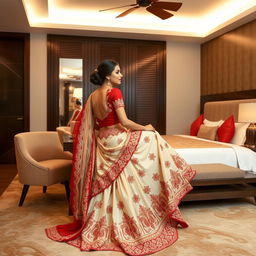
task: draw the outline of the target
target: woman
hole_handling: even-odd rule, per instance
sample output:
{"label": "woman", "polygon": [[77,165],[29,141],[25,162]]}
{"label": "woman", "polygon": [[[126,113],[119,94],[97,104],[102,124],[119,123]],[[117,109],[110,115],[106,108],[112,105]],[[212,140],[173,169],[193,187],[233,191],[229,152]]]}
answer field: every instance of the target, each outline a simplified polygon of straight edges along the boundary
{"label": "woman", "polygon": [[[57,241],[64,241],[85,251],[96,250],[106,250],[121,251],[129,255],[145,255],[159,251],[174,243],[177,239],[177,226],[188,227],[187,223],[183,219],[178,208],[179,202],[192,188],[189,182],[193,177],[195,173],[160,136],[150,124],[145,126],[136,123],[128,119],[125,113],[121,90],[115,87],[121,84],[122,75],[118,63],[111,60],[104,60],[91,75],[91,82],[101,86],[90,95],[79,117],[80,119],[74,130],[74,151],[73,166],[70,186],[71,190],[70,202],[74,217],[73,223],[50,228],[46,230],[48,237]],[[96,133],[95,125],[100,128]]]}
{"label": "woman", "polygon": [[70,119],[69,120],[67,124],[67,126],[71,126],[71,123],[74,121],[76,121],[82,109],[81,105],[82,105],[81,101],[78,99],[76,99],[75,104],[74,108],[75,106],[75,108]]}

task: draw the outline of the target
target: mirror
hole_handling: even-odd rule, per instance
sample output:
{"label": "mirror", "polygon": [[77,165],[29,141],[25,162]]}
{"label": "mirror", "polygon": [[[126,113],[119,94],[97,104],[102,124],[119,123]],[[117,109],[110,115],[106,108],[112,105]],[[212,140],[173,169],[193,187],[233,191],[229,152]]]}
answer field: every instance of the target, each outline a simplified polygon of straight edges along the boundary
{"label": "mirror", "polygon": [[59,58],[59,126],[67,126],[71,120],[77,116],[78,110],[82,108],[83,104],[83,59]]}

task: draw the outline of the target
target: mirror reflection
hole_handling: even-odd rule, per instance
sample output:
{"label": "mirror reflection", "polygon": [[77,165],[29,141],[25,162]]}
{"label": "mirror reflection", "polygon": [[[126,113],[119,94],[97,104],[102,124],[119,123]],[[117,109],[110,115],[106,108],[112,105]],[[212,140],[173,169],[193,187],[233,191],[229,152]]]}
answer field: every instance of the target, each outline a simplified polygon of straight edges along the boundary
{"label": "mirror reflection", "polygon": [[79,113],[82,107],[83,103],[83,73],[82,75],[83,69],[83,59],[60,58],[59,61],[59,126],[69,126],[71,122],[75,120]]}

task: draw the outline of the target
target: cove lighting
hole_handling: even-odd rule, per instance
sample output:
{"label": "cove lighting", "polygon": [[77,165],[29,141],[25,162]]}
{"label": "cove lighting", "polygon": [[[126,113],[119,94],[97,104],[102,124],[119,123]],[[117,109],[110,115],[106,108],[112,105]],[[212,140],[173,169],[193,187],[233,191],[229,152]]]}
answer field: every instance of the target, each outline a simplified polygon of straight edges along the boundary
{"label": "cove lighting", "polygon": [[[60,1],[56,0],[22,0],[29,21],[30,27],[60,28],[65,29],[80,29],[89,30],[126,32],[141,33],[169,35],[178,35],[185,36],[204,37],[227,25],[237,19],[256,11],[256,0],[228,0],[220,2],[221,4],[208,9],[203,15],[184,16],[182,13],[182,7],[172,18],[165,20],[161,20],[157,17],[146,12],[145,13],[136,11],[131,14],[119,19],[114,18],[120,13],[120,10],[113,10],[99,13],[97,8],[86,8],[86,4],[81,5],[81,9],[75,8],[65,8],[65,0]],[[187,3],[183,0],[183,6]],[[120,1],[121,5],[124,2]]]}

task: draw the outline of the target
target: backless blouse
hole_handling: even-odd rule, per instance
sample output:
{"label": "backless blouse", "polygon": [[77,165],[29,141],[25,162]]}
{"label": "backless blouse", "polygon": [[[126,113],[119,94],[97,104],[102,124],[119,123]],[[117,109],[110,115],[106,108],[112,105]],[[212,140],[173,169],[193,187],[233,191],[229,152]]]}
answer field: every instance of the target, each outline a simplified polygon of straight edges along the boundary
{"label": "backless blouse", "polygon": [[101,119],[96,118],[96,124],[97,124],[99,128],[105,127],[120,123],[120,122],[117,115],[115,110],[120,107],[124,107],[124,103],[121,90],[118,88],[111,88],[107,93],[107,99],[108,113],[107,117],[101,120]]}

